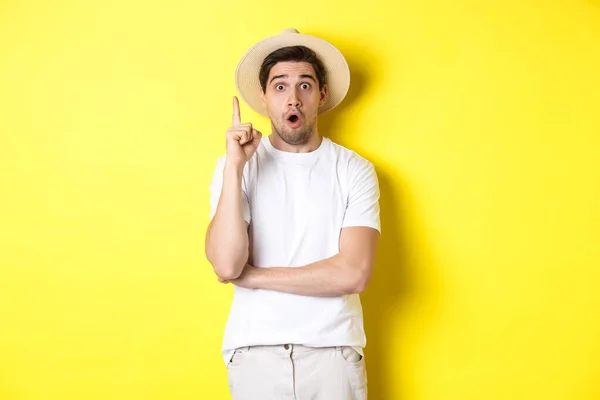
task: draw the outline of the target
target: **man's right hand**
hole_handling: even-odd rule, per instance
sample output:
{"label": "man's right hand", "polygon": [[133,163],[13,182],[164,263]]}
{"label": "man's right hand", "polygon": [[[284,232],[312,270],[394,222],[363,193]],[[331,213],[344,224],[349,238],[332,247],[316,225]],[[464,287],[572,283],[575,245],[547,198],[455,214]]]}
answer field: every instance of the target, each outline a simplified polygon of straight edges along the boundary
{"label": "man's right hand", "polygon": [[245,164],[253,155],[256,151],[260,143],[262,137],[262,133],[254,129],[251,123],[241,124],[239,103],[238,99],[234,95],[233,102],[233,110],[232,125],[227,131],[226,135],[227,161],[242,169]]}

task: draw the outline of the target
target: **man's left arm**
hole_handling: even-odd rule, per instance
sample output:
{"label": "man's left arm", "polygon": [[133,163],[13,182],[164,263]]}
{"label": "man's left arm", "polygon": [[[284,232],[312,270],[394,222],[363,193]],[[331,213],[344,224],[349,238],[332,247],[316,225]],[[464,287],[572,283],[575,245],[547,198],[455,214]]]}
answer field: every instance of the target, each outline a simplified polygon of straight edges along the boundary
{"label": "man's left arm", "polygon": [[255,289],[264,289],[313,296],[336,296],[363,292],[367,286],[371,276],[380,234],[380,224],[379,187],[378,180],[373,164],[363,159],[359,159],[354,168],[348,203],[340,235],[338,255],[300,267],[282,267],[260,268],[247,265],[239,278],[230,282],[238,286]]}
{"label": "man's left arm", "polygon": [[340,252],[334,256],[302,267],[281,267],[261,268],[247,265],[239,278],[230,282],[239,286],[254,289],[263,289],[312,296],[338,296],[346,294],[360,293],[366,288],[371,276],[380,232],[370,227],[347,227],[342,230],[340,238]]}

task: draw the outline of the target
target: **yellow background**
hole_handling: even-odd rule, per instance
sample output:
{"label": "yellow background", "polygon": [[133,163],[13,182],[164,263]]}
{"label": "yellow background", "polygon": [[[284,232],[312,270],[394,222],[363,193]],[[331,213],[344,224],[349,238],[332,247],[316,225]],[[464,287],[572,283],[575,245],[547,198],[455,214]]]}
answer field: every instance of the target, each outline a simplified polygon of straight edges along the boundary
{"label": "yellow background", "polygon": [[[373,282],[363,297],[368,338],[367,354],[371,399],[431,400],[502,399],[587,400],[600,399],[600,161],[600,3],[596,1],[442,1],[363,2],[191,1],[3,1],[0,11],[0,400],[85,399],[228,399],[226,373],[219,350],[232,290],[218,283],[204,257],[203,240],[208,218],[208,187],[215,161],[224,151],[224,133],[230,122],[235,64],[255,41],[289,27],[330,40],[346,54],[353,73],[352,89],[342,108],[322,116],[321,133],[371,159],[381,177],[383,237]],[[242,104],[242,118],[268,134],[269,123]]]}

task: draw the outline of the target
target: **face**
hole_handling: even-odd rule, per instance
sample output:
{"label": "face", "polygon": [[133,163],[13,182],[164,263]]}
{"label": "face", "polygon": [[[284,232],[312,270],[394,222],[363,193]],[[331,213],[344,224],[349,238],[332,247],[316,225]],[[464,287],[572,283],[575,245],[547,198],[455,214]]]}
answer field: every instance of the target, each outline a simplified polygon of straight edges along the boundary
{"label": "face", "polygon": [[298,145],[305,144],[310,138],[316,126],[319,106],[324,104],[327,91],[326,85],[319,91],[319,85],[314,69],[311,64],[304,62],[280,62],[271,68],[266,85],[266,91],[262,93],[262,102],[268,113],[274,130],[282,140],[291,145]]}

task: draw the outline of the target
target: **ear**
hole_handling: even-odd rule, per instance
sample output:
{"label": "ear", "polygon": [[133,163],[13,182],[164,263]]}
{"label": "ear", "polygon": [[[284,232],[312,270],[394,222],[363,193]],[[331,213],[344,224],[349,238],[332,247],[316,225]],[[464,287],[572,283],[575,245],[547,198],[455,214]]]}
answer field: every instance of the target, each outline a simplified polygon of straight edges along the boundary
{"label": "ear", "polygon": [[267,105],[265,92],[263,90],[261,86],[260,91],[260,93],[261,101],[263,109],[267,110]]}
{"label": "ear", "polygon": [[320,96],[319,105],[322,106],[323,106],[327,98],[328,92],[328,88],[326,84],[325,84],[321,90],[320,92]]}

